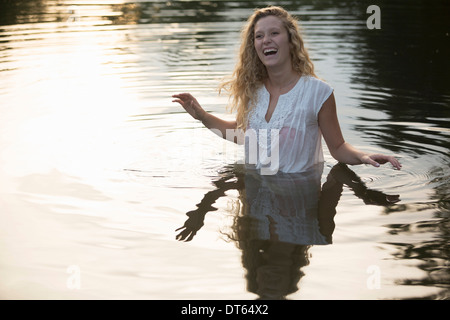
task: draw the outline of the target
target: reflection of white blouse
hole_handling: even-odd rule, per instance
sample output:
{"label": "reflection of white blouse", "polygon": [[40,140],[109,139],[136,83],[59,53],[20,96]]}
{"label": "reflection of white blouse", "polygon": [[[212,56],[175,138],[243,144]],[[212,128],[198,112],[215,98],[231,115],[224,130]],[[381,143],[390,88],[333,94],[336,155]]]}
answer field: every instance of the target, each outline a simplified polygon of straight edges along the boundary
{"label": "reflection of white blouse", "polygon": [[[276,107],[269,122],[265,118],[271,95],[263,85],[258,91],[256,105],[250,113],[247,131],[255,133],[258,144],[258,156],[255,165],[258,170],[272,161],[270,166],[274,167],[274,159],[279,161],[275,165],[275,170],[289,173],[306,171],[317,163],[323,162],[322,137],[318,123],[318,114],[323,104],[333,92],[332,88],[323,81],[311,76],[302,76],[293,88],[287,93],[280,96]],[[249,143],[246,143],[246,157],[249,153]]]}
{"label": "reflection of white blouse", "polygon": [[299,173],[287,173],[279,172],[273,175],[261,175],[255,170],[248,170],[245,179],[245,186],[247,206],[247,216],[251,218],[251,232],[248,240],[258,239],[284,242],[302,245],[324,245],[328,244],[325,237],[320,231],[318,217],[318,210],[321,187],[321,177],[323,170],[323,162],[306,171]]}

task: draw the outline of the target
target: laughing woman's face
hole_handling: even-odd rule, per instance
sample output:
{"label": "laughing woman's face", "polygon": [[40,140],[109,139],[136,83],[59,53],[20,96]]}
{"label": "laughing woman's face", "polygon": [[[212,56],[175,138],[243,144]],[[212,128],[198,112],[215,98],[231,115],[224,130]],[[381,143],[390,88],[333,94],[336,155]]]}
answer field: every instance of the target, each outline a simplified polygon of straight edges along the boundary
{"label": "laughing woman's face", "polygon": [[277,16],[268,16],[256,21],[254,35],[255,35],[254,42],[255,49],[261,62],[268,68],[282,67],[287,64],[291,65],[290,46],[288,33],[282,21]]}

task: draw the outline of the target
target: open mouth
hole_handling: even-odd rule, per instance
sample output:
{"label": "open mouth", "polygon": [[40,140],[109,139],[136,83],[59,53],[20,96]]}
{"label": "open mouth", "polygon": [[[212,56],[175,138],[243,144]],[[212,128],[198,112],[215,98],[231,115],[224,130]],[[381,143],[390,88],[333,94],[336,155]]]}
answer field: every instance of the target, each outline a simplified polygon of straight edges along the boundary
{"label": "open mouth", "polygon": [[267,48],[269,49],[265,49],[263,52],[265,56],[269,56],[274,55],[276,54],[278,50],[274,48]]}

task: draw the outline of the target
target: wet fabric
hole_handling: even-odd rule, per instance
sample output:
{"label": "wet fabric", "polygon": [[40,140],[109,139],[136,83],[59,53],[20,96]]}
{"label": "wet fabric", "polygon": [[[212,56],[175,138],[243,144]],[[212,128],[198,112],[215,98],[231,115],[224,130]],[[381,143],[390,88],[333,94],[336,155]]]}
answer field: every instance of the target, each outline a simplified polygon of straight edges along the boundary
{"label": "wet fabric", "polygon": [[318,114],[323,104],[333,92],[333,88],[323,81],[311,76],[302,76],[290,91],[280,96],[276,107],[269,121],[265,119],[270,99],[270,94],[264,85],[260,87],[257,93],[256,105],[250,113],[248,123],[246,135],[246,162],[255,165],[257,169],[269,169],[265,172],[275,173],[279,170],[286,173],[302,172],[323,161],[322,136],[318,122]]}

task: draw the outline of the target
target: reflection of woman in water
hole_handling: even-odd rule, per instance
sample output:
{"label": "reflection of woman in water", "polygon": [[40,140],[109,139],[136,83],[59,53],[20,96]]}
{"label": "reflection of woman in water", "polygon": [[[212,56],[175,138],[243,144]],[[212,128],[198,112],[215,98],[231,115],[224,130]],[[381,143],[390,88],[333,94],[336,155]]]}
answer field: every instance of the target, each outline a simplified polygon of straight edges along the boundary
{"label": "reflection of woman in water", "polygon": [[247,286],[248,291],[255,293],[262,299],[280,299],[297,290],[297,284],[303,275],[301,268],[308,264],[308,250],[311,245],[323,245],[328,244],[326,236],[320,232],[318,212],[322,166],[317,166],[308,172],[288,174],[279,172],[275,175],[260,175],[251,170],[247,171],[244,178],[245,184],[245,189],[240,191],[240,200],[243,205],[241,211],[236,215],[232,237],[242,251],[242,263],[246,270]]}
{"label": "reflection of woman in water", "polygon": [[323,166],[319,165],[304,173],[288,174],[280,172],[275,175],[259,175],[256,170],[249,170],[237,166],[223,172],[221,177],[214,182],[216,189],[208,192],[194,210],[187,213],[189,217],[184,226],[178,229],[177,239],[181,241],[190,241],[202,226],[206,213],[217,210],[212,206],[216,200],[224,196],[228,190],[238,190],[240,202],[229,237],[234,240],[242,252],[242,263],[247,272],[246,276],[249,290],[263,299],[281,299],[297,290],[297,285],[303,275],[301,268],[308,264],[308,249],[313,245],[324,245],[332,243],[332,234],[334,230],[334,219],[337,204],[342,192],[344,184],[351,188],[355,194],[369,204],[388,205],[398,201],[398,196],[389,196],[377,191],[367,189],[359,177],[344,164],[338,164],[331,169],[324,184],[320,186]]}

